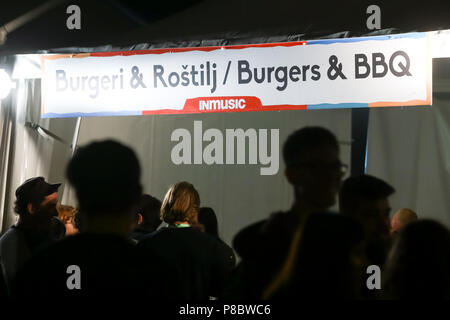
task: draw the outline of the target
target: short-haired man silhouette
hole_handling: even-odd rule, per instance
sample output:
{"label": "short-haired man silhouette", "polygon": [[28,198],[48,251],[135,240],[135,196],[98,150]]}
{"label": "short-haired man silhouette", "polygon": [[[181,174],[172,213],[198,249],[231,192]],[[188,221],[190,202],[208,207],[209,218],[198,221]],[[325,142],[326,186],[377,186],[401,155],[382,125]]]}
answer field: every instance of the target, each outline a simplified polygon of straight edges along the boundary
{"label": "short-haired man silhouette", "polygon": [[[92,143],[78,149],[67,167],[67,177],[75,189],[79,207],[79,213],[83,219],[83,229],[81,233],[66,238],[55,244],[32,259],[17,277],[16,296],[31,296],[35,298],[61,298],[67,296],[86,297],[99,296],[116,299],[131,297],[141,298],[155,289],[154,265],[140,253],[129,237],[132,230],[135,208],[141,196],[140,167],[136,154],[128,147],[116,141],[107,140]],[[164,294],[154,290],[154,294]]]}

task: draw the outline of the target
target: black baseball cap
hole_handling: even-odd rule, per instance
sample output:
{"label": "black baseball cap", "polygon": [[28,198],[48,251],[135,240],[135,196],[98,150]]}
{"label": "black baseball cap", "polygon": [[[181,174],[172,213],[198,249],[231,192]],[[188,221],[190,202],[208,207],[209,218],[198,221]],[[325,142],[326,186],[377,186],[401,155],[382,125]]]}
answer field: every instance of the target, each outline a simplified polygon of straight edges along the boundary
{"label": "black baseball cap", "polygon": [[15,193],[17,200],[23,203],[35,203],[42,202],[46,196],[58,191],[58,189],[61,183],[54,184],[50,184],[45,181],[44,177],[35,177],[27,180],[20,186],[17,188]]}

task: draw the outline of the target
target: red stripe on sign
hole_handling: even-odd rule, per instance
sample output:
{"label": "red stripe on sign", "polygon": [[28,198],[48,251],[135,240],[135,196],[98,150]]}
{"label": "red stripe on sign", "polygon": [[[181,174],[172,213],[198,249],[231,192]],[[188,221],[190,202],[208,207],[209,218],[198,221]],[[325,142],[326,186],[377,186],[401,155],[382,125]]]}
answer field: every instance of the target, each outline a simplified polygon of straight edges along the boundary
{"label": "red stripe on sign", "polygon": [[142,112],[143,115],[162,114],[176,114],[213,113],[236,112],[274,111],[289,110],[307,110],[307,105],[275,105],[263,106],[259,98],[252,96],[234,96],[232,97],[200,97],[186,100],[183,110],[162,109],[160,110],[147,110]]}
{"label": "red stripe on sign", "polygon": [[177,53],[178,52],[201,51],[207,52],[224,49],[226,50],[233,49],[242,49],[256,47],[254,48],[275,47],[277,46],[290,47],[302,45],[306,45],[308,41],[297,41],[295,42],[266,43],[258,44],[238,45],[222,46],[200,47],[178,48],[167,48],[144,50],[127,51],[105,52],[96,52],[90,53],[90,56],[103,57],[115,56],[119,55],[124,56],[150,54]]}

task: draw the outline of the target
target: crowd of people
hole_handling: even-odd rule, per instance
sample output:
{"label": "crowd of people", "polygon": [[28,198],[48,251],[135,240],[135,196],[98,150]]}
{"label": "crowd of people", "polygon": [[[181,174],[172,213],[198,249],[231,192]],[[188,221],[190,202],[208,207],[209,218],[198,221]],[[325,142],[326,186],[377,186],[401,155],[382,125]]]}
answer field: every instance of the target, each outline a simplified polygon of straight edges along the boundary
{"label": "crowd of people", "polygon": [[[338,140],[329,130],[319,127],[306,127],[291,133],[283,147],[286,177],[293,189],[294,201],[290,210],[272,213],[265,219],[240,230],[233,239],[233,249],[219,238],[217,216],[212,208],[200,207],[200,195],[190,182],[178,182],[170,187],[162,202],[151,195],[143,194],[141,183],[141,168],[135,153],[127,146],[111,140],[93,142],[77,150],[67,167],[67,178],[76,191],[78,208],[58,204],[58,184],[49,184],[42,176],[26,180],[16,191],[15,211],[19,221],[3,234],[0,240],[0,289],[2,295],[15,299],[31,297],[129,297],[184,301],[285,299],[294,298],[368,299],[450,298],[450,230],[443,225],[430,219],[422,219],[409,208],[399,209],[391,219],[389,197],[396,192],[387,182],[369,175],[352,176],[341,182],[347,168],[340,160]],[[381,285],[368,286],[369,266],[379,267]],[[339,198],[339,212],[329,211]],[[234,251],[241,258],[238,264]]]}

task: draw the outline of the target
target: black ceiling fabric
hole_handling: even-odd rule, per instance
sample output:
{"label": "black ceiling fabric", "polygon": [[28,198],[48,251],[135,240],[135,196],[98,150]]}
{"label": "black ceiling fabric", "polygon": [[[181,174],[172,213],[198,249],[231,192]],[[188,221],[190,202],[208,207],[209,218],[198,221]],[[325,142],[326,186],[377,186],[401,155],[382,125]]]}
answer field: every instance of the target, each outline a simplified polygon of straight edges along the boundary
{"label": "black ceiling fabric", "polygon": [[[159,1],[125,0],[79,0],[77,1],[64,1],[35,19],[9,33],[5,43],[0,46],[0,55],[24,53],[83,52],[145,49],[166,47],[222,45],[314,39],[326,37],[353,37],[369,35],[450,29],[450,2],[435,0],[416,2],[402,0],[392,1],[375,1],[357,0],[343,1],[257,0],[181,0]],[[46,2],[34,0],[22,0],[20,1],[2,1],[0,12],[0,26],[12,20]],[[368,30],[365,22],[369,16],[366,12],[367,6],[377,4],[381,10],[381,31]],[[66,8],[70,5],[78,5],[81,10],[81,30],[69,30],[66,26],[67,15]]]}

